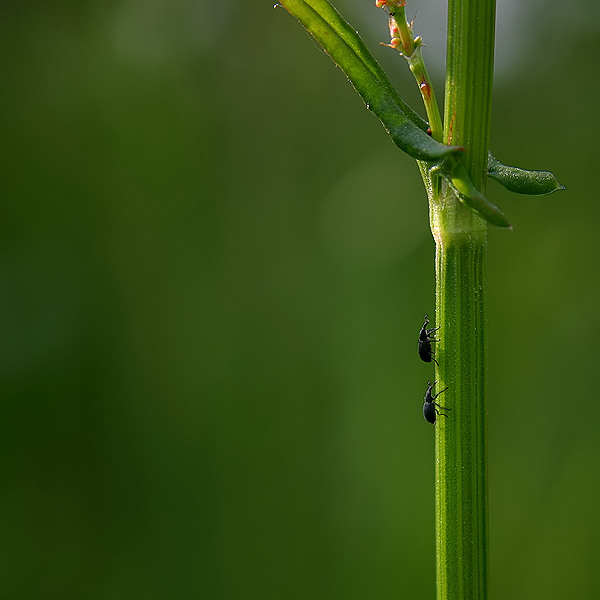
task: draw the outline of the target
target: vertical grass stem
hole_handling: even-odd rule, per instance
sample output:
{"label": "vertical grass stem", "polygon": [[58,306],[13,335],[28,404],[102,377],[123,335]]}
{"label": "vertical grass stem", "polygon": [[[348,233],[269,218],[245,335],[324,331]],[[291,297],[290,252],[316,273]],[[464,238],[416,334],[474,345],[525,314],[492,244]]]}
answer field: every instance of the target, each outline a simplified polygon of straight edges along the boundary
{"label": "vertical grass stem", "polygon": [[[431,227],[436,243],[436,326],[440,326],[438,353],[439,366],[437,378],[441,387],[448,386],[443,403],[453,410],[436,425],[436,512],[437,600],[487,600],[489,595],[488,563],[486,407],[485,264],[487,226],[478,215],[459,202],[454,192],[440,180],[431,187],[430,202]],[[483,193],[485,189],[490,124],[495,22],[495,0],[449,0],[447,66],[444,115],[444,142],[465,147],[465,167],[475,186]]]}

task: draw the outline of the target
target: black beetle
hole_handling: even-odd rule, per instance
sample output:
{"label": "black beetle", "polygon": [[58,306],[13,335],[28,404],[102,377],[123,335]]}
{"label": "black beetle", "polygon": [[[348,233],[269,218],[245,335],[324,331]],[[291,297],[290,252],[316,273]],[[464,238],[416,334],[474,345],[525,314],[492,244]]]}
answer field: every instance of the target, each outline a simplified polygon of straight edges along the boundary
{"label": "black beetle", "polygon": [[435,383],[428,382],[428,387],[424,398],[423,411],[423,415],[426,421],[432,424],[436,423],[437,415],[448,416],[441,412],[437,409],[447,410],[451,409],[442,406],[435,402],[435,399],[442,393],[448,389],[447,387],[436,394],[432,396],[432,389],[438,381],[433,382]]}
{"label": "black beetle", "polygon": [[430,343],[440,341],[430,336],[441,327],[427,329],[429,322],[427,314],[424,318],[424,323],[419,333],[418,346],[419,357],[425,362],[429,363],[433,360],[439,367],[439,364],[434,357]]}

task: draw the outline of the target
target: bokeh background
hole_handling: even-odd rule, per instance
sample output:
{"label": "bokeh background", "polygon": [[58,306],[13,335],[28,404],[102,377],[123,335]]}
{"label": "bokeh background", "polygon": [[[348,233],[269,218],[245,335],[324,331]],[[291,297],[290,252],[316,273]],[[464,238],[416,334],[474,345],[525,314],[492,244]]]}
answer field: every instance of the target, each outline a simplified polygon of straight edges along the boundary
{"label": "bokeh background", "polygon": [[[7,0],[0,3],[0,195],[0,363],[2,388],[0,507],[0,597],[10,599],[417,599],[434,597],[433,429],[421,419],[422,398],[432,369],[417,359],[416,332],[434,305],[433,242],[428,229],[426,200],[415,163],[397,150],[333,64],[284,10],[266,2],[187,0]],[[598,48],[600,32],[597,4],[591,1],[500,1],[492,142],[497,157],[510,164],[553,170],[568,190],[542,199],[513,196],[490,181],[487,194],[513,220],[514,232],[490,230],[488,270],[491,585],[493,598],[595,598],[600,525],[598,352],[600,283],[599,194],[594,181],[600,134]],[[366,1],[338,0],[337,6],[362,34],[410,104],[421,105],[405,61],[378,44],[388,36],[385,15]],[[442,96],[445,2],[413,0],[408,8],[427,44],[426,57]]]}

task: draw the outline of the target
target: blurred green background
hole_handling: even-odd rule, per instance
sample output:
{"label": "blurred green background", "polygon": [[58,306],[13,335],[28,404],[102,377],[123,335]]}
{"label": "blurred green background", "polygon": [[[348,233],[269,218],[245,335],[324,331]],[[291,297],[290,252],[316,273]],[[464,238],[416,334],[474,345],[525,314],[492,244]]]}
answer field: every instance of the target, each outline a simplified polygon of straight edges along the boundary
{"label": "blurred green background", "polygon": [[[267,2],[188,0],[61,1],[31,2],[0,2],[1,93],[0,342],[3,399],[2,434],[0,597],[10,599],[366,599],[434,597],[433,430],[421,417],[422,396],[433,369],[417,360],[416,337],[425,312],[434,311],[433,242],[428,229],[426,200],[415,163],[397,150],[339,72],[286,12]],[[599,249],[600,202],[591,177],[598,154],[600,74],[597,65],[600,22],[595,1],[500,3],[492,141],[496,156],[510,164],[553,170],[568,190],[543,199],[513,196],[490,181],[487,194],[511,219],[515,232],[490,230],[488,272],[491,586],[493,598],[595,599],[600,498],[598,421]],[[378,44],[388,36],[385,16],[368,2],[341,0],[336,4],[358,28],[412,106],[421,106],[405,62]],[[441,96],[445,2],[416,0],[410,6]]]}

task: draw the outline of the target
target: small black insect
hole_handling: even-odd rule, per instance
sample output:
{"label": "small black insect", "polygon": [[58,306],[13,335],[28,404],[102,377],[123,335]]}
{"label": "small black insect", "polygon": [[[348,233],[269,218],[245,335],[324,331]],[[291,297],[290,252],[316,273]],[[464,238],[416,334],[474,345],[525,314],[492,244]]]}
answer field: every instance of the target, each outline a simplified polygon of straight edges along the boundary
{"label": "small black insect", "polygon": [[440,341],[430,336],[440,328],[432,328],[428,329],[429,320],[426,314],[424,318],[424,323],[419,333],[418,346],[418,350],[421,360],[428,363],[433,360],[439,367],[439,364],[435,358],[430,343]]}
{"label": "small black insect", "polygon": [[428,382],[428,387],[424,398],[423,411],[423,415],[426,421],[432,424],[436,423],[437,415],[448,416],[441,412],[437,409],[447,410],[451,410],[450,408],[444,407],[435,402],[435,399],[442,393],[448,389],[447,387],[436,394],[432,396],[432,389],[438,381],[433,382],[435,383]]}

